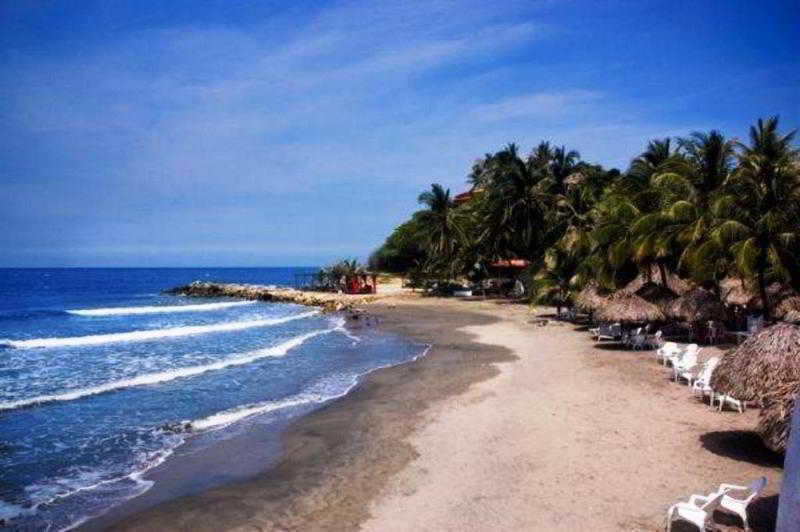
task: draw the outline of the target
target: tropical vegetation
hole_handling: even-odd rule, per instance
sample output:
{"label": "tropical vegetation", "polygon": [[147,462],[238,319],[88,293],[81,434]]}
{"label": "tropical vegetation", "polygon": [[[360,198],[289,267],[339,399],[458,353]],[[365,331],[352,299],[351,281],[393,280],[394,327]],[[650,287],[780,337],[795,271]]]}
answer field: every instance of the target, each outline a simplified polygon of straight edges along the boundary
{"label": "tropical vegetation", "polygon": [[579,290],[591,281],[603,289],[615,290],[644,272],[655,272],[654,281],[666,287],[669,276],[678,276],[719,294],[723,280],[738,278],[758,297],[766,315],[772,310],[768,287],[777,282],[800,293],[800,152],[793,143],[796,132],[780,133],[778,116],[752,125],[746,144],[727,137],[719,131],[694,132],[684,138],[651,140],[624,172],[583,161],[578,151],[542,141],[525,157],[516,143],[486,154],[474,163],[466,181],[472,187],[466,201],[455,201],[449,190],[436,183],[418,197],[422,209],[394,231],[370,259],[370,267],[437,279],[480,278],[492,262],[502,259],[525,259],[530,265],[527,275],[537,300],[570,306]]}

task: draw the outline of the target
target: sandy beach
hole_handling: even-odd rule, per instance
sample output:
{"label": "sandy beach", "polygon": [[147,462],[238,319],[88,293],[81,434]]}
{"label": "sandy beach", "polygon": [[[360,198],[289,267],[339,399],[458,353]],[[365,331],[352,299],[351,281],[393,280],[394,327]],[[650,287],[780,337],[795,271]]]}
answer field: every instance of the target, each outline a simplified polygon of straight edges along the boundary
{"label": "sandy beach", "polygon": [[[611,344],[596,346],[581,326],[555,322],[538,327],[527,306],[496,302],[398,296],[369,306],[369,312],[380,317],[380,328],[432,345],[427,355],[415,362],[374,372],[353,392],[291,425],[282,439],[283,452],[277,464],[247,480],[167,502],[116,522],[117,530],[662,530],[668,506],[692,493],[709,493],[721,482],[745,484],[759,475],[770,480],[763,498],[751,507],[753,530],[772,530],[782,471],[780,456],[766,450],[752,431],[758,411],[718,413],[692,396],[686,386],[670,382],[667,370],[648,352],[627,351]],[[724,530],[741,530],[734,518],[729,519]]]}

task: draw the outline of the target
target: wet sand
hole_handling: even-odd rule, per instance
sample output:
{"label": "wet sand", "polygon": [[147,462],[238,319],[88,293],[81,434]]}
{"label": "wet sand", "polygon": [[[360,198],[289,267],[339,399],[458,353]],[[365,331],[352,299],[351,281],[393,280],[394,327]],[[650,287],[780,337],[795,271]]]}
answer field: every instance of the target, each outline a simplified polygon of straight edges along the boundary
{"label": "wet sand", "polygon": [[[587,334],[570,324],[533,325],[527,307],[491,302],[400,297],[368,307],[381,318],[381,328],[433,345],[427,356],[409,364],[373,372],[353,393],[293,423],[282,437],[283,454],[269,469],[249,479],[173,500],[121,520],[114,528],[124,530],[585,530],[663,530],[665,508],[692,493],[708,493],[721,482],[746,483],[756,476],[767,476],[770,483],[765,497],[754,506],[753,529],[770,530],[781,476],[781,457],[768,452],[751,432],[758,412],[720,414],[693,398],[686,386],[670,382],[665,369],[647,352],[624,351],[612,345],[596,347]],[[739,531],[735,519],[721,520]]]}

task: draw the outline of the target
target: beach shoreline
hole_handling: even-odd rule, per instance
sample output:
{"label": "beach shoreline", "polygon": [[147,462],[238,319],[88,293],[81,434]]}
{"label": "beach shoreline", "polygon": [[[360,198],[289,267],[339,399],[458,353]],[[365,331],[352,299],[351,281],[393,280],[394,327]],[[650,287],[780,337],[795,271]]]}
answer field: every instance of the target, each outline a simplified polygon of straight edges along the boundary
{"label": "beach shoreline", "polygon": [[[369,305],[369,312],[380,318],[380,328],[432,346],[425,358],[372,372],[349,394],[291,423],[281,438],[281,454],[269,468],[248,479],[172,500],[104,525],[119,530],[210,530],[233,529],[286,530],[399,530],[572,529],[592,521],[598,530],[652,530],[663,526],[663,511],[679,498],[708,489],[715,482],[744,482],[761,473],[771,480],[762,510],[767,522],[777,499],[781,470],[777,458],[758,449],[758,441],[748,439],[753,449],[729,449],[732,436],[753,428],[753,414],[716,413],[691,398],[687,390],[663,378],[663,369],[645,354],[595,347],[579,327],[557,323],[537,328],[525,305],[402,296]],[[646,503],[630,507],[623,498],[632,493],[647,493]]]}

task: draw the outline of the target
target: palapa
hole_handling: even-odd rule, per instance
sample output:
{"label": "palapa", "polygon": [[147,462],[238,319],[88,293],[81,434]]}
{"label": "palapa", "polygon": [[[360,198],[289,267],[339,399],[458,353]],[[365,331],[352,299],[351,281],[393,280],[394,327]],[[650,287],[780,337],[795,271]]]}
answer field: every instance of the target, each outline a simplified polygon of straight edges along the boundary
{"label": "palapa", "polygon": [[791,412],[790,398],[797,392],[800,381],[800,326],[788,323],[781,322],[761,330],[723,357],[712,374],[710,385],[718,393],[732,396],[740,400],[755,401],[762,403],[761,418],[757,429],[769,447],[778,450],[785,444]]}
{"label": "palapa", "polygon": [[575,302],[578,307],[585,311],[596,311],[609,303],[609,296],[605,296],[600,293],[598,285],[594,282],[590,282],[576,295]]}
{"label": "palapa", "polygon": [[790,322],[796,321],[796,317],[800,314],[800,296],[793,296],[785,299],[776,307],[774,314],[777,317]]}
{"label": "palapa", "polygon": [[724,304],[720,301],[714,293],[699,287],[695,287],[682,295],[677,299],[669,304],[664,313],[669,317],[690,322],[698,322],[712,320],[722,320],[726,312]]}
{"label": "palapa", "polygon": [[766,446],[775,451],[785,451],[790,431],[793,408],[800,389],[800,381],[787,381],[779,386],[774,390],[764,396],[762,408],[759,415],[759,422],[756,430],[762,438]]}
{"label": "palapa", "polygon": [[[636,294],[648,284],[656,284],[662,286],[660,272],[656,266],[652,266],[649,271],[641,273],[624,287],[618,291],[624,294]],[[667,281],[666,287],[674,294],[679,295],[685,292],[691,288],[690,284],[673,273],[667,273],[666,277]]]}
{"label": "palapa", "polygon": [[748,338],[741,344],[723,356],[712,375],[711,387],[717,392],[733,396],[738,399],[752,401],[758,400],[784,382],[792,380],[800,380],[800,326],[782,322],[765,328]]}
{"label": "palapa", "polygon": [[664,321],[665,317],[661,310],[655,305],[634,294],[619,294],[614,296],[611,300],[596,312],[596,318],[601,321],[608,322],[639,323]]}
{"label": "palapa", "polygon": [[752,297],[752,293],[747,288],[742,280],[734,277],[727,277],[720,282],[720,288],[723,302],[730,305],[745,307]]}

